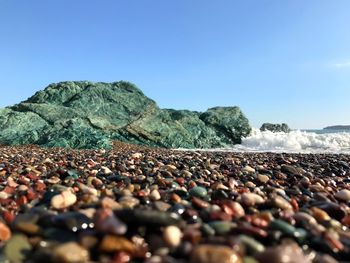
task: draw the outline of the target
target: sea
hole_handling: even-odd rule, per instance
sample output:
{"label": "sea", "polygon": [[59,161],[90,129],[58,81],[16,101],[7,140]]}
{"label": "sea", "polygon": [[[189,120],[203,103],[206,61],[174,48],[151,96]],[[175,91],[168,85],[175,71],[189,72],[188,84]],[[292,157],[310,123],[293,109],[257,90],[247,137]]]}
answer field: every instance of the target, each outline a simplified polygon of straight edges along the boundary
{"label": "sea", "polygon": [[[242,139],[242,143],[224,148],[208,149],[191,149],[195,151],[215,151],[238,152],[263,152],[286,153],[301,153],[310,154],[315,153],[320,154],[324,153],[329,154],[350,154],[350,130],[330,130],[320,129],[298,130],[293,130],[289,133],[279,132],[275,133],[270,131],[261,131],[254,127],[250,135]],[[177,149],[182,151],[187,149]]]}
{"label": "sea", "polygon": [[242,143],[238,145],[234,145],[232,148],[226,150],[250,152],[275,152],[298,153],[339,153],[350,154],[350,130],[294,130],[288,133],[280,132],[275,133],[268,131],[261,131],[258,129],[253,129],[251,135],[242,139]]}

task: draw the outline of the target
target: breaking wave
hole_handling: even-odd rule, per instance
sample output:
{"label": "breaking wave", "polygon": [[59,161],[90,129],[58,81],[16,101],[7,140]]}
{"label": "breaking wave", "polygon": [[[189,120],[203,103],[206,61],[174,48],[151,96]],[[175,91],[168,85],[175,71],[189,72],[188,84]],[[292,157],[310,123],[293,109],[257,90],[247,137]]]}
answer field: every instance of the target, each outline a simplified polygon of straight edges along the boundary
{"label": "breaking wave", "polygon": [[310,132],[297,130],[286,133],[281,132],[275,133],[268,131],[263,132],[258,129],[253,129],[251,135],[242,139],[242,144],[234,146],[232,150],[237,151],[248,151],[271,152],[287,152],[310,153],[350,153],[350,132],[343,132],[319,134],[314,132]]}

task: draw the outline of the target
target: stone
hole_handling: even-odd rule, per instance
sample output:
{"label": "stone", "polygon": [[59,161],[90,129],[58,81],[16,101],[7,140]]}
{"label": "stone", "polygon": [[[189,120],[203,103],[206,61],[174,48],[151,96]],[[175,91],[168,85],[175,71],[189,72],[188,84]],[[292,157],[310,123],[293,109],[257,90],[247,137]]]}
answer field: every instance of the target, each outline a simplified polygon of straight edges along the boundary
{"label": "stone", "polygon": [[105,236],[104,236],[99,246],[99,249],[104,252],[110,253],[119,251],[123,251],[127,252],[131,254],[135,252],[135,247],[133,243],[127,239],[123,237],[115,236],[111,235],[107,235]]}
{"label": "stone", "polygon": [[122,235],[126,233],[127,229],[127,225],[115,217],[111,209],[100,209],[98,210],[97,210],[94,216],[94,221],[95,229],[101,233],[106,233],[118,235]]}
{"label": "stone", "polygon": [[151,191],[150,196],[149,196],[151,200],[156,201],[161,199],[161,196],[158,190],[156,189],[155,189]]}
{"label": "stone", "polygon": [[238,254],[233,250],[228,247],[224,246],[216,245],[197,245],[193,250],[191,254],[191,257],[190,262],[193,263],[211,263],[215,262],[226,263],[240,263],[243,261],[242,260]]}
{"label": "stone", "polygon": [[258,174],[257,177],[258,181],[265,184],[266,183],[268,182],[270,178],[266,175],[262,174]]}
{"label": "stone", "polygon": [[69,263],[78,263],[85,262],[89,261],[89,253],[86,249],[74,242],[69,242],[59,245],[53,249],[53,257],[56,262]]}
{"label": "stone", "polygon": [[264,202],[264,200],[260,195],[252,193],[245,193],[241,195],[241,201],[244,205],[249,206],[253,206],[257,204],[260,204]]}
{"label": "stone", "polygon": [[189,190],[189,194],[192,196],[200,198],[205,198],[207,195],[207,190],[203,187],[198,186],[194,187]]}
{"label": "stone", "polygon": [[272,199],[272,203],[274,206],[283,210],[293,210],[292,205],[286,200],[282,197],[280,196],[274,196]]}
{"label": "stone", "polygon": [[63,209],[68,207],[76,203],[77,199],[76,195],[71,192],[70,190],[65,190],[67,191],[64,191],[59,194],[52,197],[51,202],[52,207],[56,209]]}
{"label": "stone", "polygon": [[347,202],[350,201],[350,190],[344,189],[341,190],[335,194],[335,197],[339,199],[340,200]]}
{"label": "stone", "polygon": [[8,226],[1,222],[0,223],[0,242],[2,241],[6,241],[10,239],[11,237],[11,231]]}
{"label": "stone", "polygon": [[284,244],[277,246],[267,248],[264,252],[260,254],[257,258],[260,263],[311,263],[307,256],[305,256],[302,250],[297,244],[293,243],[286,243],[288,244]]}
{"label": "stone", "polygon": [[102,173],[106,175],[108,175],[112,174],[112,172],[108,167],[102,166],[101,169]]}
{"label": "stone", "polygon": [[265,249],[264,245],[260,243],[260,242],[249,236],[245,235],[240,235],[238,240],[239,240],[240,243],[243,244],[248,253],[253,254],[257,254],[262,253]]}
{"label": "stone", "polygon": [[32,248],[29,242],[27,237],[21,234],[15,234],[9,239],[5,245],[3,253],[4,253],[7,259],[11,262],[17,263],[21,262],[25,262],[25,260],[27,256],[30,252]]}
{"label": "stone", "polygon": [[280,132],[289,133],[291,130],[287,124],[285,123],[279,124],[263,123],[260,129],[262,131],[270,131],[276,133],[276,132]]}
{"label": "stone", "polygon": [[[82,149],[91,148],[111,148],[113,140],[150,146],[170,148],[205,148],[222,147],[238,143],[252,131],[248,120],[238,107],[217,107],[209,109],[205,112],[199,112],[184,110],[160,109],[154,101],[144,95],[141,90],[131,83],[123,81],[110,83],[82,81],[67,81],[52,84],[21,103],[0,110],[0,140],[2,144],[13,145],[22,145],[37,144],[50,147],[65,147]],[[139,156],[136,152],[134,156]]]}
{"label": "stone", "polygon": [[255,173],[255,169],[248,165],[246,166],[241,170],[248,173]]}
{"label": "stone", "polygon": [[168,246],[172,248],[177,247],[179,246],[181,242],[182,234],[181,230],[176,226],[168,226],[164,229],[163,234],[163,238],[165,242]]}
{"label": "stone", "polygon": [[234,223],[226,221],[214,221],[209,223],[209,226],[213,228],[217,234],[222,235],[224,235],[230,232],[235,225],[234,224]]}

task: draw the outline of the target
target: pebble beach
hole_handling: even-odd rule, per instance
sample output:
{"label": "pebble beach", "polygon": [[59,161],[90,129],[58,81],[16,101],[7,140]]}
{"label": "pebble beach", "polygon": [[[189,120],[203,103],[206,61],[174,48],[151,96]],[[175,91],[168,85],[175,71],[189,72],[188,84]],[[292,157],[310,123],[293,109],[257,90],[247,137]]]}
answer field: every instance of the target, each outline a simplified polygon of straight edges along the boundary
{"label": "pebble beach", "polygon": [[0,146],[0,262],[97,262],[120,263],[135,262],[158,263],[212,263],[216,262],[227,263],[329,263],[350,261],[350,154],[304,154],[182,151],[148,148],[119,143],[115,143],[112,150],[74,150],[59,148],[42,148],[35,146]]}

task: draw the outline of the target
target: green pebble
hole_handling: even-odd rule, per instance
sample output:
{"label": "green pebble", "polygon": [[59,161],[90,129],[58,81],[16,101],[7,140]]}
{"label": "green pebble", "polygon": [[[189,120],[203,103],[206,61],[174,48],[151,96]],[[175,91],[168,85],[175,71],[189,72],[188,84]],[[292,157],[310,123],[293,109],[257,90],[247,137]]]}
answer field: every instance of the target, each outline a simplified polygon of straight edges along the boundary
{"label": "green pebble", "polygon": [[24,262],[27,256],[27,254],[32,250],[31,245],[30,245],[26,236],[21,234],[16,234],[12,236],[12,237],[6,244],[4,249],[4,253],[7,259],[11,262],[15,263],[19,263]]}
{"label": "green pebble", "polygon": [[205,198],[207,195],[208,194],[206,189],[205,188],[200,186],[196,186],[189,190],[189,194],[192,196],[200,198]]}
{"label": "green pebble", "polygon": [[240,242],[244,245],[248,253],[252,255],[257,254],[264,252],[265,248],[261,243],[250,237],[245,235],[240,235],[239,238]]}
{"label": "green pebble", "polygon": [[223,221],[214,221],[209,223],[209,226],[213,228],[217,234],[222,235],[226,234],[231,231],[231,230],[234,226],[235,225],[231,222]]}
{"label": "green pebble", "polygon": [[243,259],[243,263],[258,263],[258,261],[252,257],[244,257]]}
{"label": "green pebble", "polygon": [[213,236],[215,235],[215,231],[211,226],[207,224],[203,224],[202,227],[202,231],[208,236]]}

